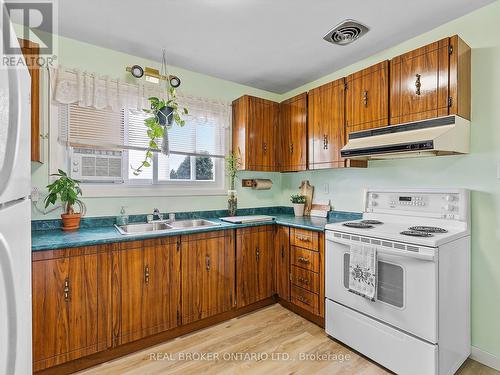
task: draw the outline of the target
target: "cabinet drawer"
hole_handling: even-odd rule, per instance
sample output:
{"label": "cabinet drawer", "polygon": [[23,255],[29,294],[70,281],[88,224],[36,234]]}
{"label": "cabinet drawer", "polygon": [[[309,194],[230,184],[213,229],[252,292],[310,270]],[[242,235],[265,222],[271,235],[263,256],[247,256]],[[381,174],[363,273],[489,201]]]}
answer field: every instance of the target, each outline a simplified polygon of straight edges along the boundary
{"label": "cabinet drawer", "polygon": [[314,251],[309,250],[293,246],[292,249],[292,265],[318,273],[319,271],[319,253]]}
{"label": "cabinet drawer", "polygon": [[297,286],[310,291],[314,293],[319,293],[319,275],[313,272],[294,266],[292,266],[291,278],[291,282]]}
{"label": "cabinet drawer", "polygon": [[319,297],[315,294],[294,285],[292,285],[291,290],[291,299],[292,303],[304,309],[309,311],[314,314],[319,314]]}
{"label": "cabinet drawer", "polygon": [[294,228],[292,228],[291,233],[291,245],[300,247],[312,250],[317,251],[319,250],[318,241],[318,233],[316,232],[305,230]]}

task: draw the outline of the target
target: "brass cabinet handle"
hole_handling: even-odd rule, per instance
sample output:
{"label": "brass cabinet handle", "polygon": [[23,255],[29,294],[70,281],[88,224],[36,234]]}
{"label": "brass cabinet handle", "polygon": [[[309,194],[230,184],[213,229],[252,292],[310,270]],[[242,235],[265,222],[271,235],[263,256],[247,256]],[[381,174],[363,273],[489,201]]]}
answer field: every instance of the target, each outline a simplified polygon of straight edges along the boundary
{"label": "brass cabinet handle", "polygon": [[299,257],[298,260],[299,262],[307,264],[310,263],[309,259],[304,257]]}
{"label": "brass cabinet handle", "polygon": [[284,251],[284,247],[282,244],[281,249],[281,257],[284,258],[285,256]]}
{"label": "brass cabinet handle", "polygon": [[208,254],[206,257],[206,270],[209,271],[211,266],[210,256]]}
{"label": "brass cabinet handle", "polygon": [[69,302],[70,300],[70,283],[69,278],[66,278],[64,281],[64,288],[63,290],[64,294],[64,298],[65,302]]}
{"label": "brass cabinet handle", "polygon": [[301,241],[306,242],[310,242],[310,238],[305,236],[300,235],[296,235],[296,238]]}
{"label": "brass cabinet handle", "polygon": [[415,93],[416,95],[420,95],[421,93],[421,76],[420,74],[416,74],[415,89]]}
{"label": "brass cabinet handle", "polygon": [[146,265],[144,269],[144,281],[147,286],[149,284],[150,270],[148,265]]}
{"label": "brass cabinet handle", "polygon": [[307,285],[309,284],[309,280],[299,276],[298,279],[299,282]]}
{"label": "brass cabinet handle", "polygon": [[263,142],[263,151],[265,155],[267,152],[267,143],[265,142]]}
{"label": "brass cabinet handle", "polygon": [[326,149],[324,150],[328,149],[328,136],[329,135],[325,134],[323,136],[323,149]]}
{"label": "brass cabinet handle", "polygon": [[294,148],[294,146],[292,142],[290,145],[290,154],[293,154]]}
{"label": "brass cabinet handle", "polygon": [[260,250],[257,246],[256,251],[256,261],[259,262],[260,258]]}
{"label": "brass cabinet handle", "polygon": [[309,300],[302,296],[297,296],[296,299],[305,304],[310,305]]}
{"label": "brass cabinet handle", "polygon": [[364,91],[363,92],[362,100],[365,107],[367,107],[368,103],[368,93],[366,90]]}

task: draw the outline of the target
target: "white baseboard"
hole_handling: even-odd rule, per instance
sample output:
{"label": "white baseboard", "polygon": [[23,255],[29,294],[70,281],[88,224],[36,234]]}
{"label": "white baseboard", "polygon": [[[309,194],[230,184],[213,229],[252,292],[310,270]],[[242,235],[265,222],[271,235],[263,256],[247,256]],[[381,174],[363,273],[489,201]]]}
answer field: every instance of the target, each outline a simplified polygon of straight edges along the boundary
{"label": "white baseboard", "polygon": [[500,371],[500,357],[494,355],[488,352],[482,350],[476,347],[472,346],[471,349],[471,353],[470,358],[487,366],[497,370]]}

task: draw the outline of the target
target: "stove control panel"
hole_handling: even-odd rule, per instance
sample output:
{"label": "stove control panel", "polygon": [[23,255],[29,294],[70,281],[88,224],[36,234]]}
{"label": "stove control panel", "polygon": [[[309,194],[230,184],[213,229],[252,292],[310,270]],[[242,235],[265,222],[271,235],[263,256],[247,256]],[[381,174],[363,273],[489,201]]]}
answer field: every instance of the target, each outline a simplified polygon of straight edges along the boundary
{"label": "stove control panel", "polygon": [[465,211],[468,205],[468,193],[464,190],[445,191],[428,189],[423,191],[415,190],[401,191],[379,190],[367,190],[365,197],[365,208],[366,212],[377,213],[385,213],[400,214],[456,220],[464,220],[467,214]]}

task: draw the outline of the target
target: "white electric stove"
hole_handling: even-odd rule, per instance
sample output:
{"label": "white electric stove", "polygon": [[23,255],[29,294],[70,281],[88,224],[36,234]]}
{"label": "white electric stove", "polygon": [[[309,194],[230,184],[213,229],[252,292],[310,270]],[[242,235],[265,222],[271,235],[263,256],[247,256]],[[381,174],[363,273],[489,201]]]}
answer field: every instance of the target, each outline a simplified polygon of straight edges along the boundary
{"label": "white electric stove", "polygon": [[[364,194],[364,218],[351,222],[326,225],[326,262],[325,266],[326,314],[326,333],[343,342],[398,374],[453,374],[470,354],[470,236],[469,191],[461,189],[367,189]],[[377,289],[375,302],[348,291],[350,245],[361,245],[375,247],[377,255]]]}

